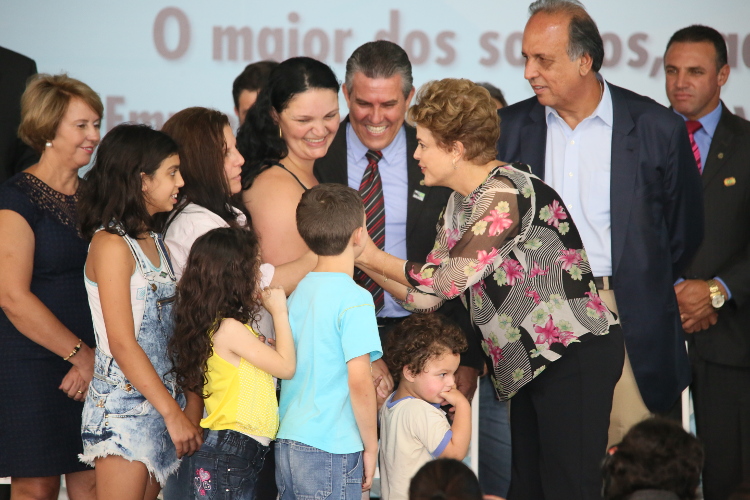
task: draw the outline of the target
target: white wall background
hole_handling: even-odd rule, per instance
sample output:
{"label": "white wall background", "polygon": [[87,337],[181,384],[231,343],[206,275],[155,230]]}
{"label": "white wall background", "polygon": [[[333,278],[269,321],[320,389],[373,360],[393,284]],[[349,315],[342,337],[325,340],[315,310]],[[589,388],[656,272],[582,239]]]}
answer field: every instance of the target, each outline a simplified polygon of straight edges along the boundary
{"label": "white wall background", "polygon": [[[524,79],[519,39],[527,18],[529,0],[382,0],[375,2],[332,0],[311,1],[187,0],[168,2],[161,0],[102,1],[0,0],[0,45],[34,58],[40,72],[65,72],[85,82],[103,96],[106,130],[122,121],[147,121],[158,127],[172,113],[189,106],[201,105],[219,109],[232,116],[231,83],[245,64],[266,58],[281,60],[294,55],[309,55],[326,61],[343,80],[345,60],[361,43],[385,36],[405,47],[412,60],[416,85],[442,77],[464,77],[498,85],[511,103],[533,95]],[[711,25],[728,38],[732,73],[722,95],[729,108],[750,116],[750,2],[746,0],[584,0],[605,39],[605,66],[601,73],[610,81],[665,103],[661,57],[671,33],[694,22]],[[233,27],[239,34],[233,44],[220,34]],[[347,112],[342,98],[342,116]]]}

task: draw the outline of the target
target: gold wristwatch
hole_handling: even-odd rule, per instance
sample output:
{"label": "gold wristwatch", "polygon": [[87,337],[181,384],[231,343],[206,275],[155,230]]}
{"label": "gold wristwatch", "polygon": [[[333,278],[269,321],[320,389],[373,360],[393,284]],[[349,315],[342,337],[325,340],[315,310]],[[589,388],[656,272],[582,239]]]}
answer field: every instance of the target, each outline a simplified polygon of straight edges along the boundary
{"label": "gold wristwatch", "polygon": [[717,281],[713,279],[706,280],[709,287],[710,298],[712,306],[716,309],[721,308],[724,304],[726,298],[722,292]]}

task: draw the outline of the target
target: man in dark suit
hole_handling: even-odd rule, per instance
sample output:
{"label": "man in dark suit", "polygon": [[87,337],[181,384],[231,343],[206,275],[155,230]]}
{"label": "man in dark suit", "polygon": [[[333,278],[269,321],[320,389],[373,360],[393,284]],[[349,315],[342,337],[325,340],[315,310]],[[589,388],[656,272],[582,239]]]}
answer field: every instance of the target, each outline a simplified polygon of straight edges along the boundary
{"label": "man in dark suit", "polygon": [[604,57],[603,43],[596,25],[578,0],[538,0],[530,6],[531,16],[524,31],[522,49],[526,61],[525,76],[537,96],[500,110],[501,128],[498,159],[523,162],[561,194],[580,231],[602,297],[621,320],[627,354],[623,374],[615,391],[610,428],[609,443],[618,443],[630,426],[653,413],[667,413],[675,404],[691,376],[673,284],[691,260],[702,238],[702,211],[700,183],[683,122],[669,110],[647,98],[607,83],[598,73]]}
{"label": "man in dark suit", "polygon": [[[423,261],[434,245],[437,222],[451,192],[448,188],[424,186],[422,173],[413,155],[417,145],[415,128],[404,124],[406,110],[414,94],[411,67],[407,54],[396,44],[382,40],[367,43],[357,48],[347,62],[345,82],[343,92],[349,108],[349,114],[342,123],[325,157],[315,161],[315,174],[319,181],[345,184],[359,191],[368,162],[366,155],[368,150],[380,152],[382,157],[376,164],[382,180],[382,190],[385,207],[385,250],[401,258]],[[458,323],[469,337],[469,352],[462,354],[462,364],[457,375],[458,388],[469,398],[473,397],[478,372],[483,363],[479,340],[460,301],[453,300],[439,311]],[[391,328],[409,314],[386,293],[383,307],[378,313],[378,324],[383,340]]]}
{"label": "man in dark suit", "polygon": [[742,481],[750,481],[750,303],[750,225],[744,222],[744,216],[750,212],[750,122],[734,115],[720,102],[720,92],[730,73],[726,44],[721,34],[711,27],[691,26],[676,32],[669,41],[664,58],[667,95],[674,111],[686,121],[702,179],[706,233],[703,243],[675,289],[685,331],[689,333],[688,342],[693,374],[692,386],[697,432],[704,446],[703,494],[706,500],[726,499]]}
{"label": "man in dark suit", "polygon": [[0,46],[0,183],[38,161],[39,157],[37,153],[18,138],[17,130],[20,123],[20,101],[28,79],[37,73],[36,64],[32,59],[4,48]]}

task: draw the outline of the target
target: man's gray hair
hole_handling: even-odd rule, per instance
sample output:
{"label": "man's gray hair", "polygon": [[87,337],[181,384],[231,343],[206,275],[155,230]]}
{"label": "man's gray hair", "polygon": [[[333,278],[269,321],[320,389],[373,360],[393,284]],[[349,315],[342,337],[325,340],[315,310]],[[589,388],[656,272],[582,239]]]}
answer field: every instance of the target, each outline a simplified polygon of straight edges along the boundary
{"label": "man's gray hair", "polygon": [[346,64],[345,85],[348,92],[352,93],[353,78],[356,73],[362,73],[368,78],[390,78],[396,75],[400,75],[402,80],[402,89],[405,99],[409,94],[413,87],[412,67],[407,54],[401,47],[385,39],[366,43],[357,48],[348,60]]}
{"label": "man's gray hair", "polygon": [[555,14],[564,13],[570,15],[569,38],[567,53],[572,61],[586,54],[592,57],[592,70],[597,73],[601,68],[604,56],[603,42],[597,26],[586,10],[583,4],[578,0],[537,0],[529,5],[530,16],[540,13]]}

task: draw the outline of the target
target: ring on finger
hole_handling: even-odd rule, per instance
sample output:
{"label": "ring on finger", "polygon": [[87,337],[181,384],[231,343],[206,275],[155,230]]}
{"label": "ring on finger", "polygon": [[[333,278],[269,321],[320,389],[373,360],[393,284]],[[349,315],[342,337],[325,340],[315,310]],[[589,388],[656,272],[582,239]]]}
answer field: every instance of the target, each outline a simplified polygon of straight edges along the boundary
{"label": "ring on finger", "polygon": [[83,394],[83,391],[78,390],[77,393],[79,394]]}

